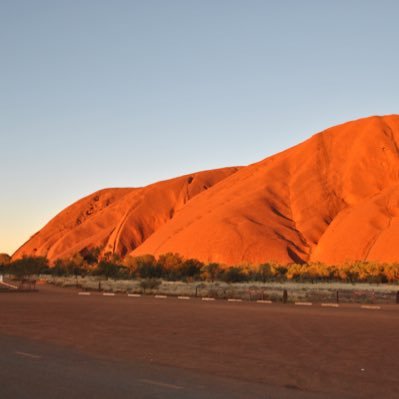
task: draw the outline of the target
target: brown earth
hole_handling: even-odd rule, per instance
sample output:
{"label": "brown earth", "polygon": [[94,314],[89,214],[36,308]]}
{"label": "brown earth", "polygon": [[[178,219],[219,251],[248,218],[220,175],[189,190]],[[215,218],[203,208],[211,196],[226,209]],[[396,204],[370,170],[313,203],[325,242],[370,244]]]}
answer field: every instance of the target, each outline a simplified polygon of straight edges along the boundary
{"label": "brown earth", "polygon": [[136,255],[150,253],[157,255],[168,252],[175,252],[204,261],[215,261],[228,264],[274,261],[285,263],[296,261],[321,261],[327,263],[342,263],[346,261],[365,260],[390,262],[399,260],[399,148],[399,115],[361,119],[328,129],[285,151],[243,168],[233,168],[204,172],[159,183],[140,189],[113,189],[101,191],[78,202],[61,213],[15,253],[16,257],[26,254],[47,255],[51,260],[93,246],[103,246],[105,251]]}
{"label": "brown earth", "polygon": [[[399,360],[396,355],[399,344],[397,337],[398,315],[397,305],[384,305],[381,310],[362,309],[359,305],[348,305],[337,308],[324,308],[320,306],[268,305],[253,303],[232,303],[225,301],[206,302],[196,299],[181,301],[172,298],[158,299],[151,297],[131,298],[124,295],[109,297],[100,295],[78,296],[77,291],[44,286],[35,294],[3,294],[1,301],[0,345],[3,335],[28,338],[44,345],[32,352],[21,345],[13,350],[38,359],[25,358],[25,363],[34,361],[38,368],[47,363],[50,369],[56,367],[56,359],[43,352],[47,345],[58,345],[66,348],[61,358],[69,358],[71,349],[98,357],[97,363],[110,360],[117,361],[102,378],[109,380],[118,388],[113,370],[121,372],[120,362],[129,361],[148,369],[159,365],[176,368],[170,380],[164,380],[164,384],[179,384],[175,380],[190,369],[205,385],[210,378],[219,377],[229,378],[225,383],[226,398],[231,398],[239,384],[257,384],[261,389],[256,393],[241,393],[240,398],[399,398],[398,375]],[[175,398],[215,398],[207,391],[190,396],[183,390],[173,393]],[[18,354],[13,353],[7,358],[2,346],[2,354],[9,362],[4,362],[4,371],[0,371],[0,378],[13,364]],[[50,397],[72,397],[74,387],[70,384],[68,394],[57,395],[56,379],[52,383],[55,389]],[[70,367],[79,369],[82,382],[87,380],[87,373],[81,369],[84,362],[78,361]],[[124,397],[166,398],[165,394],[151,396],[129,394],[125,393]],[[23,367],[16,384],[23,384],[26,380]],[[99,380],[97,386],[98,395],[79,397],[102,398]],[[67,379],[69,375],[58,370],[54,375]],[[132,371],[128,376],[128,381],[138,377]],[[162,372],[155,377],[159,381],[166,377]],[[283,388],[289,389],[292,393],[280,392]],[[182,385],[189,387],[183,379]]]}

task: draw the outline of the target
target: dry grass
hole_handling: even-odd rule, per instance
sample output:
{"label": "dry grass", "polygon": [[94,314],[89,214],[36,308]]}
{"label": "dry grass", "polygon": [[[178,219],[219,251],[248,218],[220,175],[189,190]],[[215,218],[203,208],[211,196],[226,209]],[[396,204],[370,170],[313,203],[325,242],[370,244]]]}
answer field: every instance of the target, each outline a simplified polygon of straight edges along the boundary
{"label": "dry grass", "polygon": [[76,287],[80,289],[119,293],[135,293],[155,295],[202,297],[210,297],[222,299],[233,298],[247,300],[263,300],[281,301],[284,289],[288,291],[288,301],[335,302],[338,293],[340,302],[377,303],[394,303],[396,299],[396,294],[399,289],[399,285],[383,284],[371,284],[361,283],[353,284],[335,282],[327,283],[295,283],[291,282],[279,283],[270,283],[250,282],[229,284],[224,282],[180,282],[160,281],[156,284],[142,284],[140,280],[107,280],[97,277],[90,276],[86,277],[46,277],[49,283],[64,287]]}

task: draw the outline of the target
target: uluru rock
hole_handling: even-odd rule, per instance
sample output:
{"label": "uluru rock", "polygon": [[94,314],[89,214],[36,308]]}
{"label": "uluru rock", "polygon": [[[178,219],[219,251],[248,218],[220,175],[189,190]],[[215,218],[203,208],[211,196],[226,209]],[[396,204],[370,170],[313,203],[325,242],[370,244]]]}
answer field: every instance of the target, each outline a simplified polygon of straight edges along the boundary
{"label": "uluru rock", "polygon": [[103,253],[109,252],[118,254],[122,257],[140,245],[161,226],[171,220],[182,207],[194,197],[237,171],[238,167],[232,167],[196,173],[169,180],[163,181],[141,188],[114,188],[102,190],[83,198],[67,208],[59,214],[14,253],[13,258],[17,258],[25,255],[46,256],[51,260],[69,257],[88,248],[100,247]]}
{"label": "uluru rock", "polygon": [[366,260],[394,262],[399,260],[399,115],[361,119],[328,129],[285,151],[243,168],[231,168],[201,173],[183,177],[139,189],[116,189],[104,190],[83,199],[61,213],[22,247],[15,255],[30,254],[46,255],[53,259],[70,254],[91,246],[101,246],[104,251],[112,251],[123,255],[160,254],[172,251],[207,262],[215,261],[227,264],[258,263],[269,261],[282,263],[316,261],[339,264],[347,261]]}

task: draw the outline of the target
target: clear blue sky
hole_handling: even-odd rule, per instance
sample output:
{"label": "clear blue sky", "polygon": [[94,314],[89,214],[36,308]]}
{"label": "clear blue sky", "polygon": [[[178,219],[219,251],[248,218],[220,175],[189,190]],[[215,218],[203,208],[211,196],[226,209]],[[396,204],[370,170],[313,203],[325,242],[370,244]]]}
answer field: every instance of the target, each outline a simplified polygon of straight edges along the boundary
{"label": "clear blue sky", "polygon": [[65,0],[1,0],[0,6],[0,252],[12,252],[60,210],[82,196],[101,188],[115,186],[138,186],[198,170],[251,163],[299,142],[327,127],[352,119],[375,114],[399,113],[399,23],[399,1],[338,0],[334,1],[234,0],[143,0],[139,1]]}

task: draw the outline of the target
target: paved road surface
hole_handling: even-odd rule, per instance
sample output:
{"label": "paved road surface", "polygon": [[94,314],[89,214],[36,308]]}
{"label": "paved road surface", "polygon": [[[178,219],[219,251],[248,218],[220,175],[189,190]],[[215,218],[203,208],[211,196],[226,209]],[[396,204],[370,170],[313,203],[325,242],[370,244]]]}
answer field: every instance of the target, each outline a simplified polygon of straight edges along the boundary
{"label": "paved road surface", "polygon": [[383,306],[382,310],[361,309],[357,306],[347,306],[339,308],[303,307],[246,303],[204,302],[199,300],[181,301],[173,298],[157,299],[148,297],[132,298],[125,296],[106,297],[97,295],[79,297],[76,291],[43,286],[39,293],[0,294],[0,398],[197,398],[299,398],[399,398],[399,359],[397,355],[399,347],[399,306]]}

